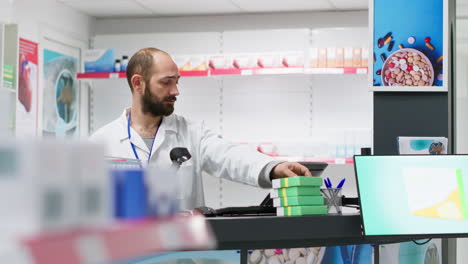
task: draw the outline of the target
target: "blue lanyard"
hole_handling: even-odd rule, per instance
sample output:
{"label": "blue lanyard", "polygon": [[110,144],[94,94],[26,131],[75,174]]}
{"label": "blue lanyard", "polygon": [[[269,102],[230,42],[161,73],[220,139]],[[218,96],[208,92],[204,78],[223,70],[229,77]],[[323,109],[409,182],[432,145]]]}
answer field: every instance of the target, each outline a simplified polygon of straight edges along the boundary
{"label": "blue lanyard", "polygon": [[[128,136],[133,152],[136,159],[140,160],[140,159],[137,153],[134,145],[131,141],[131,134],[130,130],[131,118],[131,113],[129,113],[128,122]],[[161,122],[160,123],[156,129],[152,144],[149,153],[147,162],[148,166],[151,158],[152,151],[154,144]],[[161,120],[162,122],[162,119]]]}

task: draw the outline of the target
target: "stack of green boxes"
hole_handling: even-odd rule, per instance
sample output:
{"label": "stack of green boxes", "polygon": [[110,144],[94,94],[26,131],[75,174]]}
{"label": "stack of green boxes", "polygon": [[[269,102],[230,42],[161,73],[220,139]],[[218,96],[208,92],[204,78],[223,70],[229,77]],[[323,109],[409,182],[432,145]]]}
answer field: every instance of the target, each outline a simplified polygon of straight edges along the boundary
{"label": "stack of green boxes", "polygon": [[322,178],[318,177],[312,177],[298,176],[288,178],[276,179],[272,181],[273,189],[270,194],[270,196],[273,200],[274,207],[277,207],[277,216],[292,216],[315,215],[327,215],[327,207],[324,202],[324,199],[321,194],[320,189],[322,182]]}

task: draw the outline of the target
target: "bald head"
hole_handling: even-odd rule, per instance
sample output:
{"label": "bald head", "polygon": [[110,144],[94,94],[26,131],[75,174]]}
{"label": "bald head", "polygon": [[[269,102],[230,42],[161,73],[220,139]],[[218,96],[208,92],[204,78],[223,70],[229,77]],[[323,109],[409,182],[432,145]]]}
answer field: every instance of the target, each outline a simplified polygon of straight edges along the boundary
{"label": "bald head", "polygon": [[162,60],[166,61],[169,59],[172,61],[169,54],[159,49],[155,48],[143,48],[138,51],[133,55],[129,61],[126,72],[127,80],[133,94],[133,86],[131,80],[133,75],[137,74],[142,75],[145,81],[148,81],[151,77],[153,66],[156,61]]}

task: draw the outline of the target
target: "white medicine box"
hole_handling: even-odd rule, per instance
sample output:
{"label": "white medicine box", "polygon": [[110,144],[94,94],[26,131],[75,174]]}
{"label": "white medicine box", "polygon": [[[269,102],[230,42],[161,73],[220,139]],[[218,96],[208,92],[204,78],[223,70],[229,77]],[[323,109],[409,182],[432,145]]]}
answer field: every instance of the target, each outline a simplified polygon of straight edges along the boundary
{"label": "white medicine box", "polygon": [[107,224],[111,222],[113,217],[113,203],[111,175],[104,158],[105,152],[104,145],[87,142],[81,142],[79,143],[73,143],[72,150],[72,163],[74,178],[77,188],[77,201],[79,208],[79,221],[81,225],[88,226],[99,226]]}
{"label": "white medicine box", "polygon": [[8,230],[19,236],[28,235],[40,232],[66,229],[75,225],[75,218],[77,207],[73,201],[75,188],[71,182],[71,175],[69,171],[69,160],[67,152],[63,144],[52,142],[18,142],[14,143],[0,142],[0,210],[2,214],[0,227]]}

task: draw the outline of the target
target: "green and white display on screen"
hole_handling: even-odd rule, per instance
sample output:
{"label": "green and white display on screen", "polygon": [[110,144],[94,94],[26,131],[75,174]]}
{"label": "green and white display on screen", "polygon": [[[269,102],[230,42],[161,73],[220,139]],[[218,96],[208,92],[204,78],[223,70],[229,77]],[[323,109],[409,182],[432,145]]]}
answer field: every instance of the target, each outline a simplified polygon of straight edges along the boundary
{"label": "green and white display on screen", "polygon": [[406,235],[429,234],[449,234],[468,233],[468,207],[467,203],[468,177],[468,155],[446,155],[436,156],[432,155],[424,156],[356,156],[355,162],[365,233],[367,235]]}

